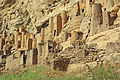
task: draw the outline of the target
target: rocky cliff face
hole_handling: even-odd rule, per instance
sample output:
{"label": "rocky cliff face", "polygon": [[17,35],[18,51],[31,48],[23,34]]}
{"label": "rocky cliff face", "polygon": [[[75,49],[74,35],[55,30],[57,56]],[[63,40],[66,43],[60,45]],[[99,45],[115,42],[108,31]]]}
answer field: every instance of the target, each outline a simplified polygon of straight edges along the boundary
{"label": "rocky cliff face", "polygon": [[[0,10],[1,18],[1,25],[2,29],[4,29],[12,31],[10,32],[14,31],[15,28],[19,28],[21,25],[25,25],[23,26],[27,27],[28,31],[32,32],[33,30],[35,34],[37,31],[36,27],[39,27],[41,24],[42,23],[48,19],[50,14],[51,16],[52,14],[50,13],[56,9],[56,6],[61,5],[62,5],[62,2],[69,2],[67,1],[51,0],[34,0],[36,1],[28,0],[11,0],[13,1],[9,0],[11,1],[7,0],[4,0],[0,1],[1,8],[0,6],[1,12]],[[57,12],[60,13],[60,12],[61,11]],[[54,12],[53,14],[55,15]],[[2,31],[4,30],[0,30]]]}
{"label": "rocky cliff face", "polygon": [[118,0],[63,0],[1,0],[0,3],[0,34],[1,32],[0,39],[0,53],[2,69],[9,70],[35,65],[40,65],[45,64],[57,69],[65,71],[69,71],[77,69],[79,67],[83,70],[85,66],[86,71],[103,64],[112,56],[109,56],[115,52],[117,52],[115,56],[119,54],[119,50],[120,18],[120,1]]}

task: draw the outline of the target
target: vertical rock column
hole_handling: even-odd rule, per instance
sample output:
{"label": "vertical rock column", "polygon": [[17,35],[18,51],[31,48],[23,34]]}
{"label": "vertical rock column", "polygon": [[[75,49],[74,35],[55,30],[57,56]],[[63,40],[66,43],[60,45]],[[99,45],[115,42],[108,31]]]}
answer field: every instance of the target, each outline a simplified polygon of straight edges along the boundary
{"label": "vertical rock column", "polygon": [[25,32],[22,32],[22,39],[21,44],[21,48],[25,48]]}
{"label": "vertical rock column", "polygon": [[58,15],[56,18],[57,20],[56,27],[57,25],[57,35],[58,37],[60,33],[62,28],[62,21],[61,16]]}
{"label": "vertical rock column", "polygon": [[3,50],[4,43],[4,39],[0,38],[0,50]]}
{"label": "vertical rock column", "polygon": [[31,53],[32,60],[31,58],[32,62],[32,65],[37,65],[38,61],[38,57],[36,56],[38,56],[38,52],[37,49],[33,49],[29,52]]}
{"label": "vertical rock column", "polygon": [[22,34],[20,33],[18,37],[18,41],[20,41],[21,43],[22,39]]}
{"label": "vertical rock column", "polygon": [[91,8],[92,6],[95,2],[95,0],[86,0],[86,5],[85,3],[86,7],[86,10],[88,15],[91,14]]}
{"label": "vertical rock column", "polygon": [[77,11],[76,16],[79,16],[80,14],[80,6],[78,1],[77,6]]}
{"label": "vertical rock column", "polygon": [[18,56],[19,66],[22,67],[26,67],[26,63],[27,57],[25,54],[25,51],[23,50],[18,50]]}
{"label": "vertical rock column", "polygon": [[110,12],[106,12],[106,10],[103,14],[103,28],[106,29],[109,25],[110,27]]}
{"label": "vertical rock column", "polygon": [[27,41],[26,46],[27,50],[33,49],[32,48],[32,39],[28,38]]}
{"label": "vertical rock column", "polygon": [[60,33],[62,28],[62,19],[60,15],[56,15],[58,16],[55,16],[54,23],[55,21],[54,25],[55,23],[54,28],[54,36],[59,36]]}
{"label": "vertical rock column", "polygon": [[14,39],[15,43],[16,43],[19,36],[19,32],[17,31],[16,30],[14,34],[15,38]]}
{"label": "vertical rock column", "polygon": [[38,55],[37,49],[33,49],[29,50],[25,50],[27,51],[25,52],[27,56],[26,65],[28,66],[37,65],[38,59],[37,55]]}
{"label": "vertical rock column", "polygon": [[41,31],[41,36],[40,34],[41,38],[41,43],[45,42],[44,41],[44,40],[45,28],[42,28]]}
{"label": "vertical rock column", "polygon": [[32,48],[35,49],[37,48],[37,39],[35,38],[33,39]]}
{"label": "vertical rock column", "polygon": [[5,39],[7,37],[6,32],[7,31],[3,31],[2,38]]}
{"label": "vertical rock column", "polygon": [[81,0],[79,3],[79,6],[78,6],[80,10],[79,9],[79,13],[81,13],[81,11],[83,4]]}
{"label": "vertical rock column", "polygon": [[45,29],[44,38],[44,42],[45,42],[50,39],[51,32],[50,31],[50,26],[47,26]]}
{"label": "vertical rock column", "polygon": [[42,48],[43,44],[39,43],[37,44],[38,56],[38,64],[39,66],[42,62]]}
{"label": "vertical rock column", "polygon": [[96,4],[92,5],[92,13],[91,24],[90,35],[93,35],[97,33],[98,26],[101,24],[102,20],[102,13],[101,4]]}
{"label": "vertical rock column", "polygon": [[[86,11],[86,10],[85,7],[86,9],[85,2],[84,1],[80,1],[79,4],[80,14],[84,14]],[[90,9],[90,8],[89,7],[89,9]]]}
{"label": "vertical rock column", "polygon": [[9,40],[10,42],[10,32],[8,32],[8,34],[5,40],[5,45]]}
{"label": "vertical rock column", "polygon": [[5,50],[6,48],[6,42],[5,41],[7,36],[6,31],[3,31],[3,33],[1,37],[2,37],[0,41],[0,50]]}
{"label": "vertical rock column", "polygon": [[64,26],[67,22],[67,12],[64,10],[61,15],[62,17],[62,28],[63,30]]}
{"label": "vertical rock column", "polygon": [[28,33],[26,33],[24,37],[25,39],[25,44],[26,42],[25,47],[26,49],[27,43],[28,36],[27,38]]}
{"label": "vertical rock column", "polygon": [[[20,41],[19,38],[20,38],[20,34],[19,30],[16,30],[14,34],[15,38],[14,37],[15,45],[16,50],[18,47],[18,42]],[[18,41],[18,40],[19,40],[19,41]]]}
{"label": "vertical rock column", "polygon": [[42,54],[43,58],[46,59],[44,58],[48,57],[48,46],[49,42],[48,41],[43,45],[42,49],[43,47],[42,51],[43,49]]}
{"label": "vertical rock column", "polygon": [[52,16],[49,20],[49,27],[50,37],[53,37],[54,35],[54,27],[53,18]]}
{"label": "vertical rock column", "polygon": [[[30,39],[35,39],[35,38],[34,34],[28,33],[26,33],[24,37],[25,37],[25,43],[27,43],[27,40]],[[26,45],[27,47],[27,44]]]}

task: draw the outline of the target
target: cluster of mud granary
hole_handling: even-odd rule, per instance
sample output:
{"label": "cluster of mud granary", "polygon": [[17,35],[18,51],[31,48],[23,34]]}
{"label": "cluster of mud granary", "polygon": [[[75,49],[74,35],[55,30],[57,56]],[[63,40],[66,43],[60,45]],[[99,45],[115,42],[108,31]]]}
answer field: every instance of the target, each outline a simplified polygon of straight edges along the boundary
{"label": "cluster of mud granary", "polygon": [[1,66],[0,64],[1,70],[11,70],[18,69],[22,67],[25,67],[35,65],[43,65],[41,64],[53,65],[54,70],[55,69],[59,68],[59,70],[61,70],[66,71],[67,69],[68,64],[79,63],[86,63],[96,61],[98,57],[97,53],[101,51],[95,48],[95,44],[89,45],[86,44],[87,37],[88,37],[95,34],[118,26],[114,24],[120,23],[118,22],[120,14],[118,14],[120,11],[120,5],[116,5],[110,12],[110,9],[114,6],[112,0],[105,0],[104,2],[105,6],[103,6],[99,3],[96,3],[97,0],[85,0],[87,1],[83,1],[77,2],[74,6],[76,7],[71,10],[72,14],[70,15],[73,15],[77,17],[80,15],[84,15],[85,14],[89,15],[90,19],[90,20],[87,27],[88,31],[89,32],[85,33],[77,28],[76,30],[72,31],[72,27],[70,30],[65,29],[67,28],[67,22],[73,18],[68,16],[69,12],[68,12],[64,10],[59,14],[55,16],[51,17],[47,20],[40,26],[38,27],[39,29],[39,34],[35,34],[27,32],[26,27],[22,26],[14,31],[14,35],[13,33],[9,33],[3,32],[3,34],[1,34],[0,43],[0,60]]}

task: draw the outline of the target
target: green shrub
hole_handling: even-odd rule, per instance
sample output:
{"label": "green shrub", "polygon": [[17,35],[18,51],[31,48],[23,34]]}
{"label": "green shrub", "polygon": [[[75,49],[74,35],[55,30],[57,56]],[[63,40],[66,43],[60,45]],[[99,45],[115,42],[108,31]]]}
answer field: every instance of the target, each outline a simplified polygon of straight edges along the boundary
{"label": "green shrub", "polygon": [[97,68],[92,71],[92,76],[93,80],[120,80],[119,74],[116,72],[115,67],[108,64],[107,65]]}

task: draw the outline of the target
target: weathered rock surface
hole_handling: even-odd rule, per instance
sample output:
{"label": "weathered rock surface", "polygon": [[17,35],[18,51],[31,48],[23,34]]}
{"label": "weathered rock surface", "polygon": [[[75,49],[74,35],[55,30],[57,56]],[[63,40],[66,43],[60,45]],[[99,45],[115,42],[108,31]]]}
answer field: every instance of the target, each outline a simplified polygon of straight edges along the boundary
{"label": "weathered rock surface", "polygon": [[108,43],[110,42],[114,42],[119,41],[119,37],[120,31],[119,33],[120,27],[117,27],[119,28],[115,28],[110,30],[105,31],[95,35],[88,38],[87,43],[96,43],[98,48],[105,48],[107,44]]}
{"label": "weathered rock surface", "polygon": [[[111,60],[113,56],[119,55],[120,51],[120,41],[119,43],[120,37],[120,1],[118,0],[63,0],[0,0],[0,66],[1,70],[12,70],[27,67],[34,65],[41,65],[45,64],[50,66],[54,68],[52,69],[73,72],[78,70],[78,68],[81,72],[85,72],[90,70],[103,64],[107,61]],[[120,62],[117,58],[116,63]]]}

